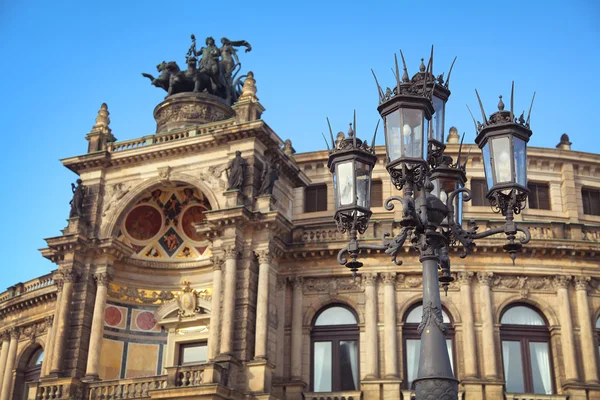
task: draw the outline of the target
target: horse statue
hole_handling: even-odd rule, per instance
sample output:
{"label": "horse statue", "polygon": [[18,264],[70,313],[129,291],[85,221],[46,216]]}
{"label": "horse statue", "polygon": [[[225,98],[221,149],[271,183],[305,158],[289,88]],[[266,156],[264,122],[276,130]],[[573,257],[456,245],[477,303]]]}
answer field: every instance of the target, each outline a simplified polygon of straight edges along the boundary
{"label": "horse statue", "polygon": [[168,92],[169,86],[169,80],[170,78],[169,73],[167,70],[167,63],[164,61],[156,66],[157,70],[160,74],[156,79],[150,74],[146,73],[142,73],[142,77],[143,76],[151,80],[151,84],[155,86],[163,89]]}

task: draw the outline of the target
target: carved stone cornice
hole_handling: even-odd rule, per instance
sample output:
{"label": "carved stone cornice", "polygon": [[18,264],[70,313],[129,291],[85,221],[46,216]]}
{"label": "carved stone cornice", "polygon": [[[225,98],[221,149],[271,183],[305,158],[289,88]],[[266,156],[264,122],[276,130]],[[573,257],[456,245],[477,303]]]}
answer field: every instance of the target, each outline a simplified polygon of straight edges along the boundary
{"label": "carved stone cornice", "polygon": [[493,278],[493,273],[487,272],[478,272],[477,274],[477,278],[480,285],[485,286],[491,287]]}
{"label": "carved stone cornice", "polygon": [[494,290],[501,291],[513,291],[518,290],[523,298],[528,297],[531,290],[540,291],[553,291],[554,289],[553,283],[551,277],[537,276],[500,275],[495,275],[494,277],[493,284]]}
{"label": "carved stone cornice", "polygon": [[422,275],[401,275],[397,280],[397,288],[402,289],[414,289],[422,287]]}
{"label": "carved stone cornice", "polygon": [[337,298],[340,292],[361,292],[361,283],[362,279],[357,278],[356,280],[351,277],[316,277],[312,278],[304,278],[304,285],[303,289],[305,293],[310,294],[312,293],[319,294],[327,293],[331,299]]}
{"label": "carved stone cornice", "polygon": [[47,242],[48,248],[42,249],[40,251],[44,257],[57,264],[64,260],[66,254],[78,253],[82,253],[86,252],[90,243],[87,237],[83,236],[80,234],[68,234],[62,236],[44,239]]}
{"label": "carved stone cornice", "polygon": [[362,277],[362,282],[364,286],[371,286],[375,285],[377,278],[378,273],[365,273],[361,275]]}
{"label": "carved stone cornice", "polygon": [[587,276],[575,276],[574,278],[574,282],[576,290],[582,290],[587,292],[588,291],[590,287],[591,277]]}
{"label": "carved stone cornice", "polygon": [[397,273],[393,272],[385,272],[380,275],[382,281],[384,285],[392,285],[395,283],[396,279]]}
{"label": "carved stone cornice", "polygon": [[567,289],[569,284],[572,280],[572,276],[562,275],[558,275],[554,278],[553,282],[556,289]]}
{"label": "carved stone cornice", "polygon": [[461,286],[470,285],[471,282],[474,275],[474,272],[470,271],[462,271],[457,273],[457,284]]}
{"label": "carved stone cornice", "polygon": [[101,240],[98,244],[94,249],[100,254],[110,256],[109,261],[107,261],[111,264],[113,260],[121,260],[129,257],[135,253],[135,250],[130,246],[115,238]]}

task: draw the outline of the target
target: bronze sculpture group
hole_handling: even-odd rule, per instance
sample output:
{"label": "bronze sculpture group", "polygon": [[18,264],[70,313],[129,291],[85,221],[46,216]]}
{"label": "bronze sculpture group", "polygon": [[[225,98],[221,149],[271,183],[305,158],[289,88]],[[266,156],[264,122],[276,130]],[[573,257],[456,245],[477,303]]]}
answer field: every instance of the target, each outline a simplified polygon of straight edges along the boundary
{"label": "bronze sculpture group", "polygon": [[192,43],[187,53],[186,59],[187,69],[182,72],[175,61],[162,62],[156,66],[160,75],[156,78],[150,74],[142,73],[144,77],[150,79],[152,84],[167,91],[167,96],[188,92],[200,93],[205,92],[220,97],[229,105],[233,104],[238,98],[241,93],[241,89],[245,75],[238,76],[241,69],[241,64],[238,57],[236,47],[244,46],[247,52],[251,51],[251,45],[245,41],[232,41],[226,38],[222,38],[220,48],[215,45],[215,40],[211,37],[206,38],[204,47],[199,50],[196,49],[196,37],[191,34]]}

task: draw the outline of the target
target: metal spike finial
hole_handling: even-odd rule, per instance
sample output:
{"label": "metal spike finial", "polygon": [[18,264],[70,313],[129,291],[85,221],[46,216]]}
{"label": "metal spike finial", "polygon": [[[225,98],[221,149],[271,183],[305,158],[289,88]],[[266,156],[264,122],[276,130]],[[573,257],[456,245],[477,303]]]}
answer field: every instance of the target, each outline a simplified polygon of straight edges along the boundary
{"label": "metal spike finial", "polygon": [[384,93],[380,85],[379,84],[375,74],[372,68],[371,71],[375,80],[378,90],[379,97],[380,99],[380,103],[382,103],[384,99]]}
{"label": "metal spike finial", "polygon": [[457,56],[456,55],[453,61],[449,70],[447,79],[446,80],[445,87],[448,88],[449,86],[450,78],[453,68],[454,65],[457,58]]}
{"label": "metal spike finial", "polygon": [[478,99],[479,105],[481,110],[484,123],[486,126],[488,123],[487,118],[484,110],[482,102],[478,93],[477,89],[475,89],[476,95]]}
{"label": "metal spike finial", "polygon": [[476,133],[478,131],[476,119],[474,117],[468,105],[466,105],[467,108],[473,120]]}
{"label": "metal spike finial", "polygon": [[353,137],[355,133],[353,129],[353,124],[351,121],[349,124],[349,128],[347,133],[348,137]]}
{"label": "metal spike finial", "polygon": [[394,54],[395,64],[395,74],[397,85],[397,93],[400,93],[400,82],[399,69],[397,56],[398,55]]}
{"label": "metal spike finial", "polygon": [[503,111],[505,107],[505,103],[504,105],[502,98],[502,95],[499,95],[499,99],[498,108],[499,111]]}
{"label": "metal spike finial", "polygon": [[330,122],[327,116],[326,118],[328,125],[331,139],[332,143],[332,148],[334,149],[336,146],[336,142],[334,138]]}
{"label": "metal spike finial", "polygon": [[[354,124],[350,124],[350,128],[349,133],[349,135],[351,130],[353,134],[353,136],[352,134],[353,140],[353,147],[356,148],[357,146],[356,127],[356,110],[354,110],[354,114],[353,121]],[[354,130],[353,128],[354,126]]]}
{"label": "metal spike finial", "polygon": [[434,46],[432,43],[430,58],[429,62],[430,70],[429,72],[433,75],[433,69],[434,51]]}
{"label": "metal spike finial", "polygon": [[403,67],[404,73],[403,71],[402,81],[405,83],[409,82],[409,78],[410,79],[408,74],[407,67],[403,54],[401,49],[400,48],[401,60],[402,58]]}
{"label": "metal spike finial", "polygon": [[527,118],[525,122],[525,125],[529,126],[531,113],[535,97],[536,93],[537,92],[534,92],[531,104],[529,110]]}
{"label": "metal spike finial", "polygon": [[421,58],[421,63],[419,67],[420,72],[425,72],[426,68],[424,62],[424,58]]}
{"label": "metal spike finial", "polygon": [[511,122],[514,122],[514,81],[512,81],[511,93],[510,106],[510,118]]}
{"label": "metal spike finial", "polygon": [[331,149],[326,139],[326,138],[322,132],[322,134],[323,138],[326,144],[327,149],[330,153],[331,151]]}
{"label": "metal spike finial", "polygon": [[375,142],[377,133],[380,120],[378,119],[376,126],[376,128],[373,137],[371,147],[372,152],[375,153]]}
{"label": "metal spike finial", "polygon": [[460,159],[462,151],[463,141],[464,141],[465,133],[463,133],[460,143],[457,158],[457,165],[459,169],[460,167]]}

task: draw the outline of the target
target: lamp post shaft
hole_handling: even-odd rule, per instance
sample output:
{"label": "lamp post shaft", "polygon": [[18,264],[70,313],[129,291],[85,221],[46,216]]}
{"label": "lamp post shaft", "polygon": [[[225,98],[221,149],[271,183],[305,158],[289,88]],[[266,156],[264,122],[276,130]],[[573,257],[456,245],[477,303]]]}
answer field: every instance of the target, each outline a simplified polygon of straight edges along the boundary
{"label": "lamp post shaft", "polygon": [[443,322],[438,277],[438,255],[421,255],[420,259],[423,269],[423,316],[419,329],[421,336],[420,357],[417,377],[415,384],[416,400],[426,400],[435,399],[458,400],[458,383],[453,374],[444,333],[446,328]]}

